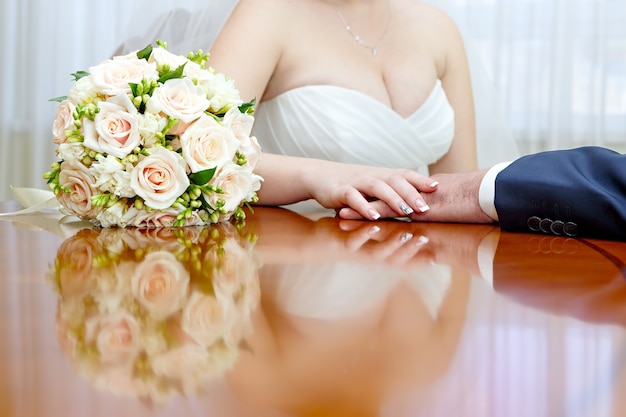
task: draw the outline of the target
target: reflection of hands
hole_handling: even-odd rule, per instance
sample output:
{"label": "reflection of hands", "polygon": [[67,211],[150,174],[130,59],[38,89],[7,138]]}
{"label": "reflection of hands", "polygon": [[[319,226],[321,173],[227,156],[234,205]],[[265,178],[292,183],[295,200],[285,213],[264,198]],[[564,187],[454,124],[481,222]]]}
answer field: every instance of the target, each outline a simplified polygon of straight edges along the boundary
{"label": "reflection of hands", "polygon": [[[478,198],[480,184],[487,170],[480,170],[467,173],[443,174],[432,175],[432,179],[440,182],[434,191],[429,193],[422,189],[422,197],[431,209],[423,213],[418,211],[409,215],[410,220],[421,221],[479,223],[491,223],[492,219],[485,214],[480,207]],[[386,202],[381,200],[371,203],[376,210],[384,217],[397,217],[397,212],[389,207]],[[353,219],[366,218],[352,208],[347,207],[339,210],[339,216],[346,219]]]}
{"label": "reflection of hands", "polygon": [[272,208],[256,207],[254,216],[248,216],[248,225],[260,237],[255,248],[264,263],[283,263],[287,260],[292,262],[321,261],[331,262],[337,260],[352,261],[365,264],[384,263],[403,268],[410,268],[420,264],[433,262],[463,267],[473,272],[477,272],[477,251],[481,242],[489,236],[495,236],[498,231],[497,227],[490,225],[464,225],[441,223],[423,223],[398,221],[364,222],[327,217],[314,221],[291,211]]}

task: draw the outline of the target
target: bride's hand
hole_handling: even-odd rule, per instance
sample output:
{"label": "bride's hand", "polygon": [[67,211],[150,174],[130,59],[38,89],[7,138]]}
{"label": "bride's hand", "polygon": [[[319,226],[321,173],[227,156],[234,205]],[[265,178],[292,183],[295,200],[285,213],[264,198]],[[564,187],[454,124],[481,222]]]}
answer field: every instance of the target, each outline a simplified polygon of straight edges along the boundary
{"label": "bride's hand", "polygon": [[[326,208],[339,209],[345,207],[349,207],[365,219],[375,220],[382,217],[396,217],[401,216],[405,217],[414,213],[423,213],[430,210],[420,192],[431,193],[437,189],[437,182],[412,170],[341,164],[334,164],[331,170],[320,171],[321,174],[307,180],[307,186],[313,198]],[[384,216],[378,210],[379,205],[372,203],[376,200],[383,202],[387,209]]]}

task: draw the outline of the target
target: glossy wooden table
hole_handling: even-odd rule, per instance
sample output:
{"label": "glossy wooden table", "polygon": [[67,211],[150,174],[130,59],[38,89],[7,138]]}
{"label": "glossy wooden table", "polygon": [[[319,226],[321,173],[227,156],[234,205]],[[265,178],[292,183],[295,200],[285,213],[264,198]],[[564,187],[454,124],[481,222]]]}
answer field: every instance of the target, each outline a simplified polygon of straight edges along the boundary
{"label": "glossy wooden table", "polygon": [[[0,415],[17,417],[124,416],[350,416],[593,417],[626,416],[626,243],[501,233],[493,226],[435,224],[343,222],[323,213],[298,213],[280,209],[258,208],[242,229],[223,227],[158,232],[81,230],[73,223],[60,225],[57,216],[43,213],[0,222]],[[2,212],[17,207],[4,203]]]}

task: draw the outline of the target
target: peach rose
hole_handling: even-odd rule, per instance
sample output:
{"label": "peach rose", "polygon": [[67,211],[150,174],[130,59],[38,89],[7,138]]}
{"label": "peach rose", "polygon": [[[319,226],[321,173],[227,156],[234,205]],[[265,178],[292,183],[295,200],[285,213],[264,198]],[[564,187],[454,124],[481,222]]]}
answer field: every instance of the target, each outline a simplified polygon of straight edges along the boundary
{"label": "peach rose", "polygon": [[176,153],[161,147],[150,148],[150,155],[138,162],[131,172],[131,187],[135,192],[139,196],[144,200],[145,204],[154,209],[165,209],[171,206],[179,196],[183,194],[189,185],[189,180],[186,174],[186,164],[183,158]]}
{"label": "peach rose", "polygon": [[146,106],[146,111],[153,113],[164,113],[179,120],[183,123],[189,123],[199,118],[208,108],[210,103],[204,91],[201,87],[196,85],[188,78],[177,78],[168,80],[162,85],[156,88],[153,93]]}
{"label": "peach rose", "polygon": [[53,139],[55,144],[59,145],[67,142],[66,131],[75,129],[73,113],[75,110],[75,105],[67,100],[62,101],[57,109],[52,129]]}
{"label": "peach rose", "polygon": [[141,138],[139,130],[139,122],[137,110],[130,100],[127,95],[122,94],[111,98],[98,104],[100,111],[97,113],[93,122],[87,119],[83,120],[84,128],[84,146],[102,153],[110,154],[119,158],[123,158],[131,153],[140,143]]}
{"label": "peach rose", "polygon": [[59,178],[59,185],[68,188],[70,192],[60,191],[57,197],[60,204],[70,213],[84,219],[94,219],[102,207],[93,206],[91,202],[91,197],[97,193],[95,186],[95,179],[86,166],[79,162],[75,161],[65,161],[61,163]]}
{"label": "peach rose", "polygon": [[131,290],[133,295],[149,312],[156,319],[165,318],[179,309],[186,298],[190,279],[189,272],[176,258],[172,253],[164,251],[158,251],[148,254],[135,270],[131,280]]}
{"label": "peach rose", "polygon": [[99,65],[90,67],[89,71],[93,84],[99,92],[108,96],[115,96],[121,94],[128,94],[132,92],[129,83],[134,83],[139,84],[144,78],[150,81],[157,80],[159,76],[156,68],[156,64],[150,63],[143,59],[131,59],[127,56],[105,60]]}
{"label": "peach rose", "polygon": [[232,162],[239,144],[231,130],[223,126],[212,117],[204,115],[186,129],[180,138],[182,153],[188,164],[192,172],[197,172],[216,167],[220,167],[228,163]]}
{"label": "peach rose", "polygon": [[140,350],[140,326],[133,316],[127,312],[121,310],[114,313],[92,317],[86,320],[85,325],[85,342],[89,344],[93,343],[96,347],[102,364],[118,366],[131,364],[135,360]]}

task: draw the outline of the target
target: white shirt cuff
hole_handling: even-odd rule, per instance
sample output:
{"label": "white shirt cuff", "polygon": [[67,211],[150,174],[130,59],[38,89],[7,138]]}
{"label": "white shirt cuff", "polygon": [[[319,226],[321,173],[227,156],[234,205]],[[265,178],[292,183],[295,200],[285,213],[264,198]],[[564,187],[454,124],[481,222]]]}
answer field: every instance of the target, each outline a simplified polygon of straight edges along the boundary
{"label": "white shirt cuff", "polygon": [[483,178],[480,185],[479,192],[479,204],[484,213],[496,221],[498,221],[498,216],[495,207],[495,184],[496,176],[512,162],[504,162],[496,165],[489,169]]}

